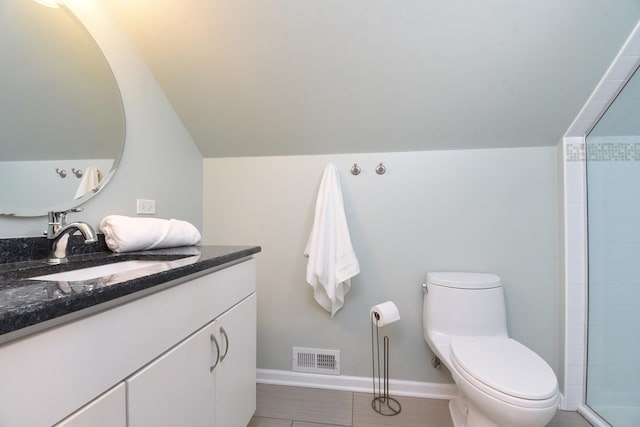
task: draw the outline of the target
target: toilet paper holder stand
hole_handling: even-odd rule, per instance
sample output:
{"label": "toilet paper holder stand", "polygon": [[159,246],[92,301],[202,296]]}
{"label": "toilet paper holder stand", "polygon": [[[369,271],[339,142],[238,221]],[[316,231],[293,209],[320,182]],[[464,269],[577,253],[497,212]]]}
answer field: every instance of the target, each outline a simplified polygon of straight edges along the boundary
{"label": "toilet paper holder stand", "polygon": [[372,364],[373,368],[373,398],[371,404],[373,410],[378,413],[385,416],[393,416],[401,413],[401,404],[394,398],[389,396],[389,337],[384,335],[383,342],[383,357],[381,362],[380,356],[379,327],[380,316],[376,313],[371,313]]}

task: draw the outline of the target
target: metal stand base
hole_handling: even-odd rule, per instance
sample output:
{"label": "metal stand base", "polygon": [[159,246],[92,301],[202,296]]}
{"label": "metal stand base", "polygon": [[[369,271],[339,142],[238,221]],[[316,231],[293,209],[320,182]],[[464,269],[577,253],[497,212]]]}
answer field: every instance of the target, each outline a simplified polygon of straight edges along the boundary
{"label": "metal stand base", "polygon": [[395,399],[391,397],[387,396],[377,396],[372,400],[371,405],[374,410],[379,414],[386,416],[393,416],[399,414],[401,411],[401,404]]}
{"label": "metal stand base", "polygon": [[384,336],[383,351],[383,371],[381,376],[380,346],[379,345],[379,319],[375,313],[372,313],[371,331],[372,341],[373,388],[373,398],[371,404],[373,410],[382,415],[387,416],[393,416],[401,413],[401,404],[395,399],[389,396],[389,340],[388,336]]}

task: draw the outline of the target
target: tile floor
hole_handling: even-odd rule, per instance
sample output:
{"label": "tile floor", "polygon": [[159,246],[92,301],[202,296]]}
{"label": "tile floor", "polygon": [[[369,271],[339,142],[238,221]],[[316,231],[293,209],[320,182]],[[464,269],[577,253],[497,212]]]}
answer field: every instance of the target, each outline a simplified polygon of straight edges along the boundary
{"label": "tile floor", "polygon": [[[417,427],[453,427],[448,410],[448,401],[405,397],[396,397],[402,405],[402,410],[398,415],[390,417],[380,415],[371,409],[371,394],[361,393],[259,384],[257,384],[257,410],[248,427]],[[559,411],[547,427],[590,427],[589,423],[576,413]]]}

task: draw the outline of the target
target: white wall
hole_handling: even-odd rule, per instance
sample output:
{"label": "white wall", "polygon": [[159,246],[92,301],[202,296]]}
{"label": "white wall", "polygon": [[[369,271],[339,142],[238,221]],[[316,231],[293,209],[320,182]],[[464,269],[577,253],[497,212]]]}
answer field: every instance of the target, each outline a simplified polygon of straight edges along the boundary
{"label": "white wall", "polygon": [[[428,362],[431,356],[422,337],[422,284],[427,271],[447,270],[495,272],[502,277],[505,285],[511,334],[540,354],[557,370],[559,362],[559,264],[556,148],[538,148],[305,156],[204,159],[204,235],[206,244],[259,244],[264,249],[258,260],[258,368],[291,370],[291,346],[303,346],[342,350],[342,374],[370,377],[370,335],[368,309],[374,304],[390,299],[398,305],[403,320],[384,329],[391,339],[392,378],[434,382],[450,382],[447,373],[433,370]],[[305,283],[306,259],[303,252],[311,225],[316,193],[324,166],[331,161],[341,170],[344,197],[352,238],[363,271],[354,279],[344,307],[333,319],[313,299],[311,287]],[[387,174],[378,177],[373,170],[380,160],[387,166]],[[364,169],[358,177],[348,173],[354,161]]]}
{"label": "white wall", "polygon": [[[156,199],[157,217],[174,217],[190,221],[200,228],[202,219],[202,157],[149,70],[117,22],[99,0],[65,0],[67,5],[85,25],[101,47],[112,68],[121,90],[126,116],[127,138],[123,158],[117,172],[104,190],[84,205],[85,213],[73,215],[70,219],[84,219],[96,227],[103,216],[111,214],[135,215],[136,198]],[[0,217],[0,237],[39,236],[46,228],[46,217],[28,218]]]}

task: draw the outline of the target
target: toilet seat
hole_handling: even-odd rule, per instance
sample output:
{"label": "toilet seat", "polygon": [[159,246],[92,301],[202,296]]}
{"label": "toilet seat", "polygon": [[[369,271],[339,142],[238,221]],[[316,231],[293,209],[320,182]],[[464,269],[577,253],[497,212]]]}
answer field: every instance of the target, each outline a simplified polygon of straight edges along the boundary
{"label": "toilet seat", "polygon": [[451,353],[451,361],[458,373],[471,384],[483,392],[507,403],[521,407],[534,408],[542,408],[556,405],[559,397],[556,376],[546,362],[531,350],[514,340],[507,337],[452,337],[450,345]]}

